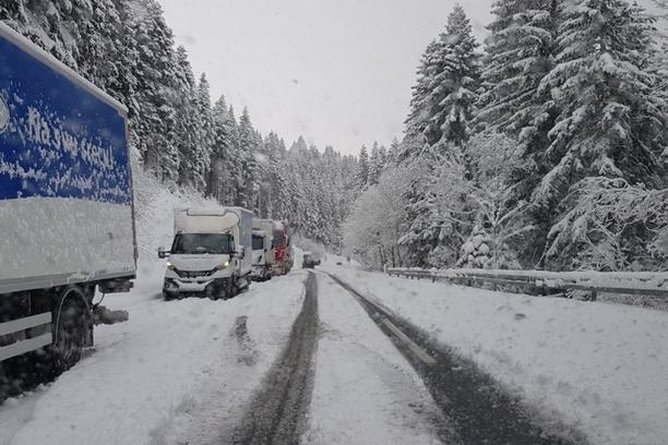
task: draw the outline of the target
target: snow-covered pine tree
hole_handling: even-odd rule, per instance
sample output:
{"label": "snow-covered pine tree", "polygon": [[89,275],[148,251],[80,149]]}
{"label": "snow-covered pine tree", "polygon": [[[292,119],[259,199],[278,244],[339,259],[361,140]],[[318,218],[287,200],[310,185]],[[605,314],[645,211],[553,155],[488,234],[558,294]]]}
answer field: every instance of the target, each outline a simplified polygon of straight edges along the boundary
{"label": "snow-covered pine tree", "polygon": [[[517,139],[522,146],[523,159],[519,160],[514,173],[515,181],[520,184],[517,189],[519,199],[527,199],[548,168],[544,156],[549,140],[547,135],[559,110],[547,91],[538,92],[539,84],[552,67],[554,54],[556,50],[556,31],[560,18],[559,2],[555,0],[497,0],[492,7],[493,21],[487,28],[492,32],[486,39],[486,51],[482,73],[482,93],[477,105],[479,110],[475,120],[477,128],[495,132],[503,132]],[[542,220],[542,215],[534,215],[537,221]],[[536,243],[543,243],[538,238]]]}
{"label": "snow-covered pine tree", "polygon": [[180,166],[180,154],[176,144],[177,138],[176,109],[181,101],[177,93],[179,68],[174,52],[174,43],[172,31],[165,23],[161,6],[154,0],[145,0],[134,4],[134,37],[138,51],[138,71],[136,75],[138,82],[136,99],[140,105],[142,115],[134,129],[137,136],[138,148],[144,162],[145,168],[155,171],[162,179],[177,180]]}
{"label": "snow-covered pine tree", "polygon": [[476,51],[477,46],[469,20],[461,6],[457,4],[449,15],[445,31],[427,46],[417,71],[418,78],[412,94],[410,111],[405,123],[405,138],[416,142],[404,145],[404,149],[400,155],[401,159],[419,156],[419,152],[415,153],[409,151],[411,147],[419,147],[425,143],[431,146],[439,142],[443,148],[448,142],[460,146],[467,140],[469,133],[469,124],[473,117],[473,105],[476,100],[476,91],[479,80],[479,56]]}
{"label": "snow-covered pine tree", "polygon": [[210,177],[211,157],[212,159],[214,140],[214,128],[212,108],[211,109],[210,89],[206,74],[202,73],[197,87],[195,99],[195,105],[197,112],[198,127],[197,144],[195,148],[196,157],[195,170],[193,174],[196,189],[201,192],[205,192],[209,188],[208,179]]}
{"label": "snow-covered pine tree", "polygon": [[[432,105],[429,101],[434,83],[434,78],[439,70],[439,60],[438,58],[440,46],[439,41],[433,39],[428,45],[421,58],[420,63],[416,72],[417,76],[416,84],[412,88],[412,95],[410,103],[410,110],[405,122],[405,138],[408,140],[422,140],[430,119],[432,115],[431,111]],[[397,160],[404,160],[417,156],[418,154],[405,149],[397,153]],[[409,148],[414,145],[406,145],[402,148]]]}
{"label": "snow-covered pine tree", "polygon": [[[568,214],[577,198],[572,195],[583,189],[579,182],[587,183],[593,178],[619,178],[631,185],[645,187],[649,189],[665,187],[668,177],[660,158],[665,146],[666,103],[654,94],[657,80],[650,70],[652,62],[651,21],[640,8],[623,0],[580,0],[575,5],[565,9],[565,19],[559,30],[559,53],[556,59],[557,65],[542,81],[539,90],[549,91],[561,110],[556,123],[549,134],[552,142],[547,151],[552,167],[533,195],[534,206],[545,208],[558,208],[562,215]],[[560,222],[550,232],[551,240],[561,239],[559,233],[571,231]],[[547,266],[554,266],[558,263],[548,261]]]}
{"label": "snow-covered pine tree", "polygon": [[426,137],[429,144],[453,144],[460,147],[468,140],[470,123],[473,117],[473,105],[477,99],[476,92],[479,81],[479,56],[476,51],[478,44],[475,40],[469,20],[461,6],[456,4],[449,16],[446,27],[446,32],[440,36],[440,43],[437,57],[439,62],[438,69],[432,80],[428,100],[431,106],[428,125],[423,133]]}
{"label": "snow-covered pine tree", "polygon": [[387,148],[383,145],[382,144],[379,148],[379,157],[380,169],[381,173],[387,167],[388,161],[388,152]]}
{"label": "snow-covered pine tree", "polygon": [[492,33],[485,39],[486,49],[484,68],[481,73],[483,92],[478,103],[479,109],[476,121],[492,131],[508,132],[518,137],[522,131],[536,131],[549,116],[544,114],[543,102],[545,98],[537,95],[539,83],[552,67],[551,59],[555,50],[554,36],[558,22],[557,0],[497,0],[492,7],[493,21],[487,27]]}
{"label": "snow-covered pine tree", "polygon": [[268,193],[269,207],[267,217],[278,219],[282,219],[286,218],[288,214],[285,208],[284,202],[288,199],[285,189],[285,173],[282,168],[283,162],[286,156],[286,148],[284,143],[275,132],[271,131],[264,139],[264,145],[267,158],[267,176],[265,180],[268,184]]}
{"label": "snow-covered pine tree", "polygon": [[377,184],[381,173],[383,168],[383,159],[382,159],[378,143],[374,142],[371,150],[371,154],[369,158],[369,164],[368,181],[369,185],[373,185]]}
{"label": "snow-covered pine tree", "polygon": [[177,73],[177,84],[172,98],[176,103],[176,137],[175,144],[179,152],[180,160],[178,180],[178,184],[198,190],[199,180],[198,170],[199,157],[198,148],[200,133],[201,122],[199,117],[196,96],[194,75],[184,47],[179,45],[175,53],[175,60],[179,69]]}
{"label": "snow-covered pine tree", "polygon": [[[458,249],[462,242],[460,224],[452,222],[452,209],[449,205],[441,206],[443,200],[437,196],[436,170],[449,152],[460,151],[470,136],[470,128],[479,77],[479,56],[476,51],[478,45],[473,36],[470,22],[461,6],[457,4],[449,15],[445,31],[439,35],[439,39],[430,44],[424,54],[418,72],[418,80],[414,87],[410,113],[406,121],[405,138],[401,145],[399,158],[402,165],[413,165],[421,173],[411,180],[407,194],[407,232],[399,241],[405,248],[411,264],[420,265],[452,265],[456,261]],[[464,202],[463,197],[457,197],[458,203]]]}
{"label": "snow-covered pine tree", "polygon": [[229,163],[230,169],[229,176],[230,182],[229,182],[231,190],[229,195],[232,199],[229,205],[239,205],[243,197],[239,194],[243,186],[243,173],[240,166],[244,163],[241,149],[239,147],[239,125],[235,116],[234,107],[230,105],[226,114],[226,122],[225,120],[226,137],[229,142]]}
{"label": "snow-covered pine tree", "polygon": [[106,59],[102,63],[103,69],[96,69],[92,75],[92,82],[101,87],[108,93],[127,106],[131,136],[134,140],[134,129],[142,116],[137,96],[139,81],[137,77],[140,70],[138,63],[139,59],[138,46],[135,36],[135,23],[129,3],[125,0],[112,0],[116,7],[115,12],[116,17],[110,22],[103,22],[108,40],[102,45],[103,49],[100,56]]}
{"label": "snow-covered pine tree", "polygon": [[213,177],[210,181],[211,187],[211,193],[222,205],[231,206],[237,202],[237,193],[239,172],[237,166],[239,162],[237,145],[238,135],[238,130],[233,108],[227,107],[224,96],[221,96],[213,107],[214,141],[211,173]]}
{"label": "snow-covered pine tree", "polygon": [[259,132],[256,132],[257,139],[256,143],[257,149],[255,156],[256,164],[256,179],[257,189],[254,198],[256,214],[265,217],[272,213],[272,186],[271,177],[272,173],[268,148],[265,144],[265,140]]}
{"label": "snow-covered pine tree", "polygon": [[399,159],[400,147],[400,143],[397,137],[394,137],[388,149],[387,150],[387,154],[385,159],[385,163],[386,167],[394,166],[398,164]]}
{"label": "snow-covered pine tree", "polygon": [[369,162],[369,157],[367,149],[365,145],[362,145],[359,153],[358,162],[358,169],[356,175],[357,182],[359,190],[363,190],[368,185],[369,181],[369,173],[370,169]]}
{"label": "snow-covered pine tree", "polygon": [[[431,254],[438,246],[441,235],[442,222],[436,203],[436,196],[423,181],[421,176],[414,176],[409,183],[405,197],[407,221],[405,233],[399,238],[398,243],[406,250],[406,263],[412,266],[423,267],[431,267]],[[422,170],[413,163],[414,172]]]}
{"label": "snow-covered pine tree", "polygon": [[251,122],[249,113],[247,108],[244,108],[239,122],[239,132],[237,149],[239,163],[235,165],[239,172],[240,182],[237,189],[238,205],[243,207],[252,208],[256,202],[255,198],[257,193],[258,186],[257,181],[257,162],[255,158],[258,150],[257,143],[257,136]]}

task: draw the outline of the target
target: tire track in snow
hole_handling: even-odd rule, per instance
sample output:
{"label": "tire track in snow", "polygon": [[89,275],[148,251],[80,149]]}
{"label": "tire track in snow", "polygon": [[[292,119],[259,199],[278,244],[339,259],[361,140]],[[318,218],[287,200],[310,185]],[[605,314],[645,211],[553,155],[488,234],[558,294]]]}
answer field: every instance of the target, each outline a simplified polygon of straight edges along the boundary
{"label": "tire track in snow", "polygon": [[547,424],[544,419],[538,424],[519,398],[509,394],[496,383],[493,378],[478,369],[474,363],[461,357],[449,349],[437,344],[422,331],[369,300],[335,275],[325,272],[356,299],[376,324],[392,341],[421,377],[438,406],[448,418],[452,419],[463,444],[468,445],[493,444],[516,445],[578,445],[588,443],[582,434],[558,422]]}
{"label": "tire track in snow", "polygon": [[314,371],[313,360],[317,346],[319,318],[318,319],[317,281],[314,273],[310,272],[305,283],[306,291],[304,302],[300,313],[293,324],[288,344],[270,370],[256,396],[252,402],[240,424],[233,433],[231,443],[242,445],[293,445],[298,443],[305,428],[305,417],[308,411],[312,392]]}

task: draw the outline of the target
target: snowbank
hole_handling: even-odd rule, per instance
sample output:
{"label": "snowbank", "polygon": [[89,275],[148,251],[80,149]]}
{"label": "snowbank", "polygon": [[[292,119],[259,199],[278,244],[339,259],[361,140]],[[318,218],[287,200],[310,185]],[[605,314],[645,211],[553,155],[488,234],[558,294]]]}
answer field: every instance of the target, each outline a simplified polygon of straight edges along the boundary
{"label": "snowbank", "polygon": [[657,445],[665,443],[668,433],[668,378],[668,313],[612,304],[591,303],[562,299],[539,298],[400,278],[391,278],[381,273],[369,273],[343,266],[327,265],[328,269],[349,282],[360,291],[431,334],[439,341],[455,348],[523,397],[546,417],[555,416],[581,428],[595,444],[622,444]]}

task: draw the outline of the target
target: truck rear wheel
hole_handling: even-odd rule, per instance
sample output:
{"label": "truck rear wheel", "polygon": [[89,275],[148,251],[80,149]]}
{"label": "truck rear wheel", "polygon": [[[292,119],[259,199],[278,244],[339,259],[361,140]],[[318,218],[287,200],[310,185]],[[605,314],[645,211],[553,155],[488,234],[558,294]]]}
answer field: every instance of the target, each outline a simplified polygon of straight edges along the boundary
{"label": "truck rear wheel", "polygon": [[77,288],[69,288],[64,294],[62,298],[60,307],[55,317],[54,336],[54,342],[52,349],[54,356],[54,363],[56,372],[62,372],[72,367],[81,359],[89,328],[89,314],[84,302],[84,296]]}
{"label": "truck rear wheel", "polygon": [[4,401],[5,399],[9,397],[10,387],[11,387],[9,378],[5,375],[4,368],[2,362],[0,362],[0,406]]}

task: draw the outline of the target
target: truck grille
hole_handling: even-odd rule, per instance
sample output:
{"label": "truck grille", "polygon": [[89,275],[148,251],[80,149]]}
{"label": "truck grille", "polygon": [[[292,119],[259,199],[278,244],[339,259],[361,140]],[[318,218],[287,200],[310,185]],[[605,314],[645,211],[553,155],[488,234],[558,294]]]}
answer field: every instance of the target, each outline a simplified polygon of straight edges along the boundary
{"label": "truck grille", "polygon": [[213,269],[205,271],[186,271],[177,269],[173,269],[179,277],[184,278],[192,278],[203,277],[213,275],[216,271],[216,269]]}

